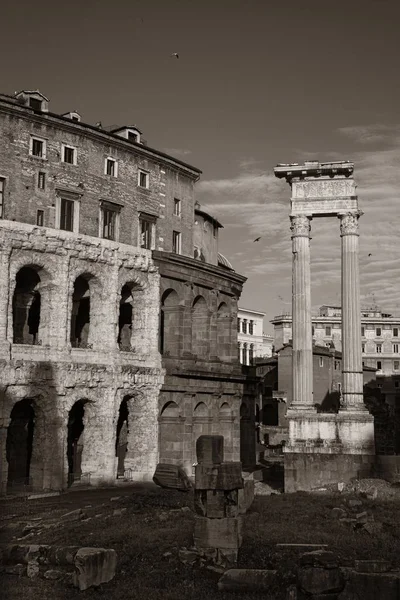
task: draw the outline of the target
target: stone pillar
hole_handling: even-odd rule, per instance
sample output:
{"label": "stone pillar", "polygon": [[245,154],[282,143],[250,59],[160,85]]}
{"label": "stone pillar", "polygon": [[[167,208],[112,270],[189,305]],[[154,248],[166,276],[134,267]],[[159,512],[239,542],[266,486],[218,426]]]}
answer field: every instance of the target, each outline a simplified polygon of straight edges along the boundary
{"label": "stone pillar", "polygon": [[342,372],[343,382],[342,386],[343,404],[340,410],[349,411],[367,410],[363,401],[363,376],[362,363],[360,297],[358,253],[359,244],[358,221],[361,211],[357,211],[340,215],[342,278]]}
{"label": "stone pillar", "polygon": [[308,410],[313,409],[313,372],[311,307],[310,245],[310,217],[301,214],[300,216],[291,216],[292,246],[293,259],[292,270],[292,339],[293,349],[292,362],[293,384],[293,399],[291,407],[297,410]]}

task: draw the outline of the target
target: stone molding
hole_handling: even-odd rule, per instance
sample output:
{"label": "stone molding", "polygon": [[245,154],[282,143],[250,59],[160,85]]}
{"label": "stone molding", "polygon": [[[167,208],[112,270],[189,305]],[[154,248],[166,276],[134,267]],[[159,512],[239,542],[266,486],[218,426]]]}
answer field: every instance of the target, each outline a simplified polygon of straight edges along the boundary
{"label": "stone molding", "polygon": [[311,218],[307,216],[303,215],[298,215],[296,216],[291,216],[290,219],[291,223],[290,227],[292,234],[292,240],[294,236],[295,237],[310,237],[311,227]]}
{"label": "stone molding", "polygon": [[340,222],[340,233],[341,237],[347,235],[359,235],[359,226],[358,221],[359,217],[363,214],[361,210],[356,212],[350,212],[340,215],[339,214]]}

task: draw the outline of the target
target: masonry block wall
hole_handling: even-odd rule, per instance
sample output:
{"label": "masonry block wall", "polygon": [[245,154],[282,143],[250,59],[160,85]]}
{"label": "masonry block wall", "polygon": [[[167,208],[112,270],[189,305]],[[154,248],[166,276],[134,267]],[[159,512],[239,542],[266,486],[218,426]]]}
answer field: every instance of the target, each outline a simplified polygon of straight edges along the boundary
{"label": "masonry block wall", "polygon": [[[117,454],[119,441],[121,404],[126,405],[127,436],[125,450],[125,470],[129,469],[132,479],[151,479],[158,459],[158,395],[164,377],[158,347],[159,297],[159,275],[151,257],[151,251],[86,236],[77,239],[70,233],[2,220],[0,231],[1,264],[0,337],[1,430],[0,481],[2,489],[15,489],[20,485],[30,485],[32,489],[62,489],[74,480],[85,478],[91,484],[114,482],[117,476]],[[71,331],[74,283],[79,276],[88,282],[87,294],[90,300],[87,343],[79,348],[74,345]],[[40,295],[40,311],[35,344],[29,331],[32,326],[32,304],[25,303],[25,311],[16,310],[15,298],[19,293],[16,284],[19,273],[36,273],[35,293]],[[121,308],[121,288],[130,284],[132,303],[131,346],[129,351],[121,350],[118,343],[118,319]],[[22,329],[27,329],[26,339],[15,341],[16,319],[22,320]],[[32,291],[23,295],[32,297]]]}
{"label": "masonry block wall", "polygon": [[189,475],[193,475],[193,465],[196,461],[196,441],[200,435],[217,434],[224,436],[225,460],[242,461],[247,465],[255,462],[254,389],[246,397],[247,376],[242,373],[237,351],[237,304],[245,278],[234,272],[192,259],[167,253],[155,252],[154,259],[160,271],[161,279],[161,316],[160,323],[162,360],[166,374],[159,401],[159,434],[160,462],[181,464]]}
{"label": "masonry block wall", "polygon": [[[227,460],[240,460],[240,432],[254,438],[248,418],[244,427],[240,414],[252,415],[252,391],[245,392],[246,376],[242,374],[237,351],[237,304],[245,278],[218,264],[218,222],[195,206],[194,188],[200,170],[121,134],[127,126],[111,131],[49,112],[49,102],[37,91],[10,96],[0,94],[0,428],[0,489],[60,489],[79,481],[92,484],[110,483],[122,476],[131,479],[151,479],[158,460],[183,464],[191,475],[195,440],[203,433],[224,434]],[[195,255],[194,238],[196,231],[207,256]],[[245,443],[247,460],[251,463],[252,441]]]}

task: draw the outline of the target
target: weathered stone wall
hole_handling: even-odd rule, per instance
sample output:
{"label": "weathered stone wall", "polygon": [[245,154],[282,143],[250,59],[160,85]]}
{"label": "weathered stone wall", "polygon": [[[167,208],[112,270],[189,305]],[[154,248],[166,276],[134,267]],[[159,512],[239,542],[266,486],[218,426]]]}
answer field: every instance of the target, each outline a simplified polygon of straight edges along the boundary
{"label": "weathered stone wall", "polygon": [[[255,431],[254,414],[255,390],[251,386],[247,375],[242,373],[237,351],[237,304],[244,280],[242,276],[208,264],[178,256],[155,252],[154,259],[160,270],[161,280],[161,348],[166,375],[159,402],[160,444],[160,462],[181,464],[190,476],[193,472],[192,467],[196,460],[196,441],[201,434],[223,435],[226,460],[241,461],[247,465],[255,462]],[[242,427],[244,419],[249,427]]]}
{"label": "weathered stone wall", "polygon": [[[132,144],[117,135],[111,135],[103,130],[49,113],[36,113],[12,100],[0,99],[0,176],[5,178],[4,218],[36,225],[37,209],[44,211],[44,226],[56,227],[56,199],[61,190],[69,192],[79,203],[79,232],[86,235],[99,236],[100,201],[105,201],[118,204],[121,208],[119,224],[119,240],[125,244],[139,245],[139,212],[146,212],[157,218],[155,248],[172,251],[172,229],[182,233],[182,252],[193,257],[192,233],[194,204],[193,191],[194,181],[198,178],[200,171],[145,146]],[[43,158],[30,155],[30,136],[35,136],[46,141],[46,154]],[[62,162],[62,144],[70,145],[76,149],[76,165]],[[117,177],[105,174],[105,161],[108,157],[117,161]],[[138,185],[138,174],[140,168],[149,174],[149,186],[145,188]],[[174,196],[181,199],[182,211],[181,217],[173,217]],[[39,171],[45,174],[45,190],[38,187]]]}
{"label": "weathered stone wall", "polygon": [[[117,478],[117,431],[121,404],[125,399],[127,408],[127,422],[125,468],[133,479],[151,479],[158,459],[158,395],[163,379],[160,354],[158,350],[159,298],[159,275],[151,257],[151,252],[100,239],[8,221],[1,221],[0,234],[1,287],[0,300],[0,336],[1,434],[0,479],[2,490],[7,487],[10,463],[19,476],[8,484],[20,483],[22,471],[17,464],[28,459],[27,482],[33,489],[58,489],[66,487],[71,474],[71,451],[79,453],[79,478],[92,484],[111,483]],[[40,278],[37,286],[41,299],[37,343],[14,343],[16,311],[13,307],[16,276],[27,266]],[[75,348],[71,342],[72,298],[75,281],[79,275],[87,279],[90,298],[90,310],[88,344]],[[121,290],[126,284],[130,284],[132,312],[130,330],[130,351],[120,351],[118,342]],[[77,402],[82,409],[81,429],[72,451],[71,433],[73,426],[71,411]],[[32,437],[27,455],[18,455],[17,446],[29,445],[27,429]],[[30,421],[21,410],[28,405],[34,416]]]}

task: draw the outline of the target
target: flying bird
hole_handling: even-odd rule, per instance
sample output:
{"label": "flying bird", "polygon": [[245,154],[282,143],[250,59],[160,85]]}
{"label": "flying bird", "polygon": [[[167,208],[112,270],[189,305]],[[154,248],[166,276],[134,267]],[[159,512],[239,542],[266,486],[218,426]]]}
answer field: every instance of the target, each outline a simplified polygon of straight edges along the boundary
{"label": "flying bird", "polygon": [[262,238],[260,237],[262,236],[258,237],[257,238],[253,240],[253,242],[257,242]]}
{"label": "flying bird", "polygon": [[368,257],[371,257],[373,255],[370,253],[369,252]]}
{"label": "flying bird", "polygon": [[179,59],[179,54],[177,53],[173,53],[172,52],[171,57],[175,57],[175,58]]}

